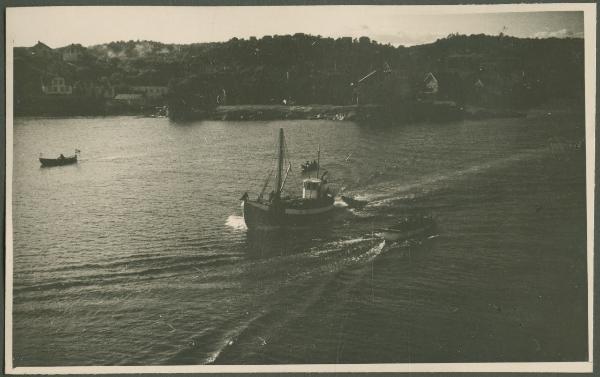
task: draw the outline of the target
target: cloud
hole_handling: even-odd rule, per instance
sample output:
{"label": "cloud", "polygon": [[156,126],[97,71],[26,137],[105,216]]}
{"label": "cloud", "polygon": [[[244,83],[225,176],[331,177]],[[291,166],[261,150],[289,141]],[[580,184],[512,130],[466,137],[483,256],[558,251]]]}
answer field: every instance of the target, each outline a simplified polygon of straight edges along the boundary
{"label": "cloud", "polygon": [[409,33],[401,31],[396,33],[390,34],[383,34],[373,35],[372,39],[373,39],[380,43],[389,43],[396,46],[402,45],[405,46],[410,46],[429,43],[436,41],[436,40],[444,37],[448,34],[440,33]]}
{"label": "cloud", "polygon": [[[430,43],[434,42],[439,39],[447,37],[451,32],[432,32],[424,33],[399,31],[395,33],[381,33],[372,35],[370,38],[380,43],[389,43],[395,46],[411,46]],[[566,27],[558,30],[549,31],[542,31],[534,33],[531,37],[540,39],[551,38],[584,38],[584,32],[574,32]]]}
{"label": "cloud", "polygon": [[579,32],[575,33],[572,31],[568,29],[564,28],[565,29],[561,29],[553,31],[545,31],[537,32],[532,36],[535,38],[542,38],[540,39],[549,38],[572,38],[576,37],[579,38],[583,37],[583,32]]}

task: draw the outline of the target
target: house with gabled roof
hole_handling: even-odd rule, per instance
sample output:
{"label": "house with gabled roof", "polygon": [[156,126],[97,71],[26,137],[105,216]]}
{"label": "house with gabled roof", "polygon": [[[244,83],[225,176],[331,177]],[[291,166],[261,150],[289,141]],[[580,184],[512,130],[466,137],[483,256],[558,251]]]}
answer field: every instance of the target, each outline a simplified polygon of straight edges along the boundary
{"label": "house with gabled roof", "polygon": [[53,76],[50,80],[42,81],[42,92],[47,95],[71,95],[73,91],[72,85],[67,83],[64,77],[58,76]]}
{"label": "house with gabled roof", "polygon": [[427,74],[426,72],[423,82],[424,87],[423,90],[423,94],[430,95],[437,94],[439,90],[439,83],[437,79],[432,72],[428,72]]}
{"label": "house with gabled roof", "polygon": [[44,56],[46,57],[51,56],[55,54],[55,51],[51,48],[39,40],[35,45],[28,49],[28,50],[31,55],[38,56]]}
{"label": "house with gabled roof", "polygon": [[85,48],[82,45],[78,44],[71,44],[63,49],[62,52],[62,60],[66,62],[76,62],[82,58],[85,52]]}

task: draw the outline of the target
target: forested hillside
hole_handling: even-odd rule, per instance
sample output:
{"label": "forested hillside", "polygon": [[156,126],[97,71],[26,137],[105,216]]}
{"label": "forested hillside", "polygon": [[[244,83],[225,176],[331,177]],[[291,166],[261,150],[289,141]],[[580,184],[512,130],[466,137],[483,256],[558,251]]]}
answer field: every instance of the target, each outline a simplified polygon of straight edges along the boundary
{"label": "forested hillside", "polygon": [[[52,50],[41,43],[29,48],[15,48],[15,97],[17,105],[43,97],[42,85],[53,77],[61,76],[72,86],[88,84],[114,87],[116,93],[126,93],[131,85],[152,85],[169,87],[169,97],[203,98],[210,103],[224,93],[228,104],[263,104],[280,103],[284,100],[298,104],[350,104],[356,102],[359,91],[362,103],[391,103],[416,99],[424,93],[424,76],[432,72],[439,87],[435,92],[436,99],[465,103],[516,106],[530,106],[554,98],[580,99],[584,93],[583,39],[521,39],[505,36],[470,35],[451,35],[434,43],[406,48],[381,44],[368,38],[330,38],[301,34],[244,39],[234,38],[226,42],[179,45],[145,41],[123,41],[87,47],[72,45]],[[65,58],[65,51],[76,51],[76,55]],[[358,81],[372,72],[366,80]]]}

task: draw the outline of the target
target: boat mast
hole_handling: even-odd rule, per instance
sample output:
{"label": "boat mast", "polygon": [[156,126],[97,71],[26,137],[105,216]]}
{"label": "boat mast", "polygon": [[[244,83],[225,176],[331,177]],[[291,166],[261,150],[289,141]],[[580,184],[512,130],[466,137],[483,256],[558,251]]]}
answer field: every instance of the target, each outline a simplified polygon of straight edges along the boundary
{"label": "boat mast", "polygon": [[271,178],[273,173],[273,169],[272,168],[268,175],[265,181],[261,191],[259,195],[259,198],[262,198],[267,187]]}
{"label": "boat mast", "polygon": [[289,173],[291,169],[291,163],[288,163],[288,166],[286,170],[285,175],[282,181],[281,187],[281,191],[283,191],[283,188],[287,179]]}
{"label": "boat mast", "polygon": [[318,150],[317,163],[317,167],[316,178],[319,178],[320,164],[320,144],[318,144]]}
{"label": "boat mast", "polygon": [[276,187],[276,193],[277,197],[280,197],[281,192],[283,188],[282,185],[284,154],[284,135],[283,128],[280,128],[279,135],[279,139],[278,162],[277,166]]}

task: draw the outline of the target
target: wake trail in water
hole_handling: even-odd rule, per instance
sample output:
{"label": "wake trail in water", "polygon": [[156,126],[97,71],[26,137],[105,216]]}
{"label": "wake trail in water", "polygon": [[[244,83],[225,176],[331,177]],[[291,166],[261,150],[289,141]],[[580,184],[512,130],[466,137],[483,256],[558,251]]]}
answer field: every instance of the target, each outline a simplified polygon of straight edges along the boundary
{"label": "wake trail in water", "polygon": [[[244,356],[246,347],[250,344],[258,343],[262,347],[275,338],[307,313],[313,311],[315,307],[319,307],[324,299],[333,291],[337,295],[348,293],[361,281],[370,269],[369,264],[386,250],[386,244],[384,240],[373,245],[374,238],[358,238],[330,243],[327,251],[328,257],[332,258],[332,251],[341,252],[344,247],[360,246],[363,251],[357,256],[348,258],[344,256],[332,264],[324,261],[323,265],[330,265],[322,271],[323,266],[317,266],[313,270],[298,274],[294,279],[271,293],[276,297],[283,297],[278,301],[267,300],[261,315],[256,316],[235,331],[235,336],[221,342],[222,348],[214,351],[209,359],[205,360],[210,363],[230,362]],[[372,245],[365,251],[364,246],[366,242]],[[296,297],[298,292],[302,292],[301,297]],[[311,255],[324,256],[320,253]]]}
{"label": "wake trail in water", "polygon": [[373,246],[365,253],[358,256],[355,260],[359,262],[369,263],[373,261],[378,256],[383,252],[386,245],[386,241],[384,240],[378,244]]}
{"label": "wake trail in water", "polygon": [[[358,283],[366,271],[364,267],[385,251],[385,242],[379,238],[368,236],[329,242],[319,248],[314,248],[304,253],[277,257],[254,261],[245,265],[243,269],[244,273],[252,276],[259,275],[263,277],[265,283],[261,286],[261,298],[254,297],[254,303],[245,303],[241,296],[239,304],[247,308],[256,306],[248,311],[255,313],[241,317],[237,316],[226,320],[226,324],[194,336],[192,344],[211,344],[210,350],[201,351],[192,347],[181,350],[167,359],[168,364],[186,362],[209,364],[228,362],[232,359],[236,360],[238,352],[252,343],[253,347],[265,345],[269,340],[321,302],[331,286],[336,284],[340,273],[350,276],[350,281],[346,278],[341,279],[345,290]],[[281,281],[280,274],[281,269],[287,269],[286,278]],[[231,223],[236,223],[234,215]],[[272,281],[270,274],[274,275]]]}
{"label": "wake trail in water", "polygon": [[215,363],[223,351],[234,344],[244,331],[245,331],[257,320],[263,315],[259,314],[230,331],[229,331],[223,336],[219,346],[212,352],[203,360],[202,364],[211,364]]}
{"label": "wake trail in water", "polygon": [[427,176],[417,182],[401,185],[394,184],[390,186],[390,182],[386,182],[372,185],[366,188],[369,192],[360,194],[366,199],[369,200],[368,207],[379,207],[388,205],[391,202],[402,199],[411,199],[416,197],[415,191],[419,191],[424,194],[438,190],[447,186],[447,183],[458,180],[466,176],[477,174],[493,169],[501,168],[521,161],[542,158],[550,152],[549,150],[534,150],[520,153],[488,162],[471,166],[466,168],[446,173],[441,173]]}
{"label": "wake trail in water", "polygon": [[131,159],[147,157],[143,154],[136,154],[134,155],[116,155],[99,157],[95,158],[91,157],[87,157],[84,159],[81,160],[83,161],[88,161],[107,162],[128,161],[132,160]]}

